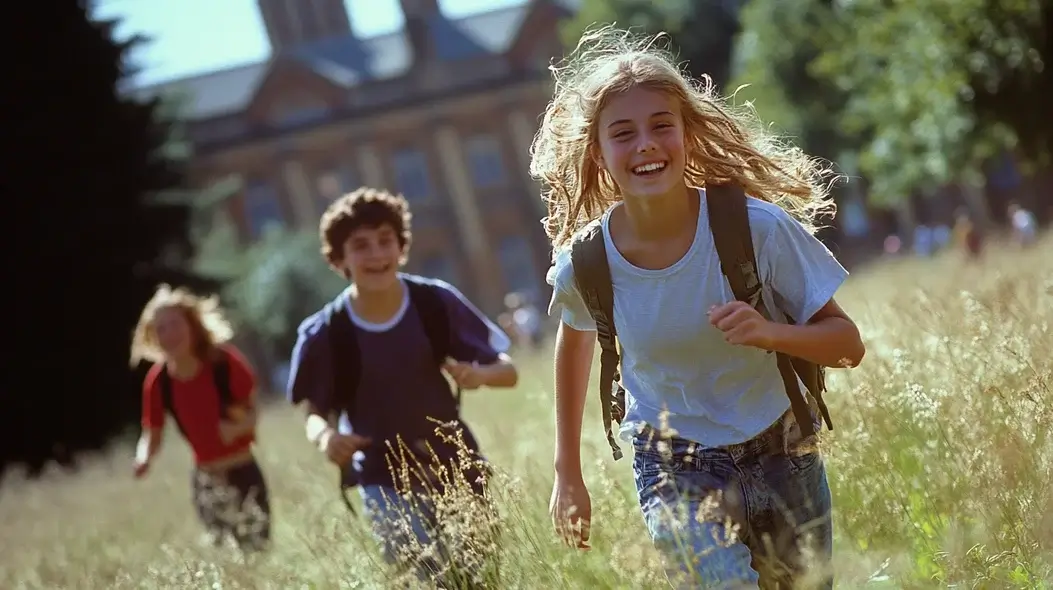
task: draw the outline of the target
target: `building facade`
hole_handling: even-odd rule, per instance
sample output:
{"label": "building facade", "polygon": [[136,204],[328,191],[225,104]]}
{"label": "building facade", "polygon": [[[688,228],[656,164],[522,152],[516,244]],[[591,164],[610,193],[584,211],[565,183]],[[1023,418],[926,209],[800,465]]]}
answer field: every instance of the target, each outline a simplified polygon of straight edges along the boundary
{"label": "building facade", "polygon": [[401,193],[410,201],[414,214],[414,238],[408,270],[447,279],[479,303],[486,312],[495,314],[507,292],[530,291],[545,298],[544,276],[550,253],[540,221],[545,214],[538,187],[528,176],[529,147],[551,93],[550,60],[562,54],[557,22],[569,14],[569,6],[560,0],[525,0],[522,4],[457,19],[444,16],[436,0],[400,0],[406,27],[394,33],[368,38],[355,36],[343,0],[258,0],[259,11],[273,49],[267,60],[136,90],[141,96],[170,95],[184,100],[190,138],[194,146],[193,179],[202,186],[233,177],[240,188],[221,210],[238,228],[244,242],[249,244],[271,226],[315,231],[321,213],[333,198],[364,184]]}

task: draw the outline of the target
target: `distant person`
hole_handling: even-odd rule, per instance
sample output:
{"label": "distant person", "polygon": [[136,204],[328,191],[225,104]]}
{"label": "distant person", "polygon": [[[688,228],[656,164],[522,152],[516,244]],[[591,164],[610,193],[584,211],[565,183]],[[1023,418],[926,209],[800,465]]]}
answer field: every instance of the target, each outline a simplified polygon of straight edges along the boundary
{"label": "distant person", "polygon": [[511,293],[505,296],[505,303],[507,318],[517,347],[524,349],[535,349],[541,344],[541,318],[539,310],[524,293]]}
{"label": "distant person", "polygon": [[[670,580],[676,588],[792,588],[814,575],[815,588],[832,588],[832,499],[823,457],[816,438],[824,413],[821,399],[804,393],[788,357],[805,359],[812,369],[800,373],[806,388],[821,367],[854,367],[865,353],[857,327],[833,297],[849,274],[813,233],[815,216],[831,203],[818,161],[771,139],[747,111],[734,111],[709,88],[692,84],[678,68],[674,57],[656,48],[653,39],[632,40],[627,32],[606,28],[586,34],[556,73],[555,93],[532,149],[531,172],[544,182],[549,214],[547,229],[557,255],[547,277],[554,288],[549,313],[560,318],[555,347],[555,479],[550,508],[554,526],[569,541],[584,548],[590,535],[591,501],[582,472],[581,427],[597,340],[601,343],[600,390],[607,436],[615,458],[622,456],[617,441],[631,442],[637,495],[642,517]],[[628,542],[625,530],[607,533],[614,543]],[[620,366],[620,385],[615,393],[610,386]]]}
{"label": "distant person", "polygon": [[915,227],[913,239],[913,250],[915,255],[919,257],[929,257],[933,254],[935,246],[935,242],[932,228],[922,222]]}
{"label": "distant person", "polygon": [[1022,207],[1017,202],[1011,202],[1007,209],[1008,215],[1012,229],[1013,240],[1019,247],[1027,247],[1031,245],[1036,241],[1038,232],[1037,228],[1038,224],[1034,214],[1030,211]]}
{"label": "distant person", "polygon": [[938,222],[932,229],[932,237],[934,248],[935,250],[940,251],[944,250],[950,242],[952,233],[951,228],[944,222]]}
{"label": "distant person", "polygon": [[[488,468],[476,440],[460,415],[460,389],[509,388],[517,384],[517,371],[507,353],[509,338],[455,288],[440,280],[401,273],[412,242],[409,205],[404,198],[377,189],[361,188],[332,202],[320,220],[322,255],[336,272],[351,282],[331,303],[302,321],[291,357],[288,396],[293,404],[306,403],[306,438],[341,469],[344,492],[357,487],[387,560],[405,566],[408,556],[418,577],[431,580],[452,563],[454,577],[477,573],[477,565],[448,555],[447,538],[437,533],[436,495],[467,487],[482,508],[487,501],[485,479]],[[468,457],[461,457],[459,446],[442,435],[453,436],[459,432]],[[446,375],[457,384],[453,392]],[[459,479],[468,486],[453,487]]]}
{"label": "distant person", "polygon": [[270,538],[270,509],[267,485],[253,453],[258,410],[256,403],[256,377],[249,364],[229,341],[233,332],[214,298],[202,298],[184,289],[161,285],[143,310],[133,338],[131,360],[133,367],[143,360],[154,363],[143,382],[142,433],[137,448],[134,465],[135,476],[141,478],[148,473],[160,448],[168,414],[191,448],[195,465],[192,475],[192,501],[212,543],[218,544],[229,534],[245,552],[266,549]]}
{"label": "distant person", "polygon": [[883,251],[888,256],[895,256],[900,253],[902,246],[902,241],[898,235],[890,234],[883,240]]}
{"label": "distant person", "polygon": [[962,208],[957,211],[955,225],[953,231],[955,242],[969,260],[975,260],[979,259],[982,253],[983,245],[983,236],[972,220],[972,217],[967,209]]}

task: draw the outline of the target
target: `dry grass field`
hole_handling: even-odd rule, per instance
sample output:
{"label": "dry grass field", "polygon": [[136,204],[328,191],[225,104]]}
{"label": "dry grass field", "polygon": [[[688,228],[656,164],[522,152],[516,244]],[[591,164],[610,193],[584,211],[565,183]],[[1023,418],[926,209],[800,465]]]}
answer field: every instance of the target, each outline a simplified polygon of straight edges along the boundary
{"label": "dry grass field", "polygon": [[[899,260],[856,273],[839,298],[861,326],[869,350],[862,366],[851,372],[833,371],[829,396],[837,430],[827,437],[826,450],[835,503],[837,588],[1053,588],[1053,267],[1051,239],[1027,252],[992,247],[981,264],[967,264],[954,253],[932,260]],[[36,483],[9,476],[0,490],[0,589],[275,589],[402,588],[405,584],[380,567],[360,519],[350,515],[337,497],[334,470],[304,441],[299,413],[278,404],[263,416],[258,454],[271,487],[276,544],[268,555],[247,563],[232,551],[205,550],[190,504],[189,456],[179,438],[171,435],[154,473],[142,482],[131,478],[131,448],[119,447],[87,464],[76,477],[53,473]],[[644,588],[664,584],[637,510],[629,460],[610,461],[593,391],[586,414],[586,475],[593,501],[593,549],[584,553],[562,548],[553,538],[546,511],[552,482],[552,387],[550,358],[520,359],[523,378],[515,390],[468,393],[465,413],[498,470],[492,485],[499,498],[500,588]]]}

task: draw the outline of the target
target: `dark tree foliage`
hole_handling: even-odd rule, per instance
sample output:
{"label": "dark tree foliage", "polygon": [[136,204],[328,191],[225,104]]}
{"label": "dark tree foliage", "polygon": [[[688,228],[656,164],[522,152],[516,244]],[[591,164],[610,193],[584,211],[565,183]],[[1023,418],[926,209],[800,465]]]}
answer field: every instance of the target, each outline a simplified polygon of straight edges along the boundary
{"label": "dark tree foliage", "polygon": [[734,40],[739,31],[739,13],[742,3],[738,0],[668,0],[661,2],[646,0],[584,0],[573,18],[564,24],[562,34],[564,43],[569,47],[574,47],[584,30],[598,24],[617,23],[619,28],[631,28],[639,34],[668,33],[672,42],[672,48],[694,78],[708,76],[722,93],[731,75],[731,61]]}
{"label": "dark tree foliage", "polygon": [[141,104],[120,96],[117,85],[132,72],[127,64],[129,48],[143,39],[120,43],[112,38],[113,23],[92,22],[88,2],[65,1],[22,4],[10,54],[14,78],[5,97],[3,193],[9,208],[3,217],[6,252],[17,274],[6,272],[8,355],[4,373],[0,473],[13,463],[26,463],[34,474],[53,457],[72,466],[80,452],[100,448],[138,421],[142,372],[128,369],[131,330],[158,280],[186,282],[170,262],[188,256],[186,207],[151,205],[151,196],[183,185],[182,164],[160,154],[170,135],[170,124],[159,122],[157,104]]}

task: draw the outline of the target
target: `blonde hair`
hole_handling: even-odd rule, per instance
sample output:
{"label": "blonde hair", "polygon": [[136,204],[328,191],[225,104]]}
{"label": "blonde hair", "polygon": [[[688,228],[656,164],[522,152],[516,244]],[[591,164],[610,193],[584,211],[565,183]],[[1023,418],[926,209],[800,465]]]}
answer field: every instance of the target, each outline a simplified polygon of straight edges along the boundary
{"label": "blonde hair", "polygon": [[133,367],[144,360],[156,363],[165,361],[165,356],[158,343],[154,323],[158,312],[164,309],[178,309],[183,313],[189,325],[194,352],[201,360],[211,358],[216,352],[218,346],[230,340],[233,335],[233,329],[222,313],[217,296],[201,297],[184,288],[173,288],[167,284],[161,284],[143,309],[133,335],[130,360]]}
{"label": "blonde hair", "polygon": [[733,107],[716,95],[709,77],[695,82],[675,65],[673,55],[656,45],[665,35],[642,38],[609,25],[584,33],[575,49],[561,63],[549,67],[555,79],[554,97],[546,108],[543,123],[531,147],[531,175],[546,185],[543,195],[549,213],[543,222],[555,249],[567,243],[575,233],[620,199],[617,188],[609,174],[599,168],[592,155],[598,144],[598,116],[613,96],[639,86],[668,93],[680,101],[685,130],[686,180],[691,187],[736,182],[750,195],[776,204],[796,218],[811,232],[816,231],[815,218],[826,209],[834,209],[823,178],[832,172],[794,146],[781,142],[764,127],[750,106]]}

